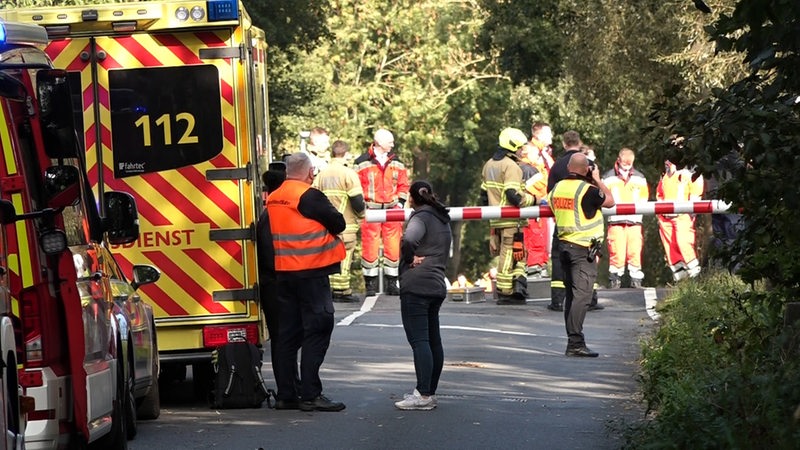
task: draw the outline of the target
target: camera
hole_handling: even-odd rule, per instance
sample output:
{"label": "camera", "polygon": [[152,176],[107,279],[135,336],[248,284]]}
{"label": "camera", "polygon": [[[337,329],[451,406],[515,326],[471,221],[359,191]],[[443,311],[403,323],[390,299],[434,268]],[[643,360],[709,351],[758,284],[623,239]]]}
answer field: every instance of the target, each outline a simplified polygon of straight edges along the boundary
{"label": "camera", "polygon": [[587,256],[587,262],[595,262],[595,260],[598,256],[601,257],[603,256],[602,251],[601,252],[603,242],[599,239],[593,238],[590,245]]}

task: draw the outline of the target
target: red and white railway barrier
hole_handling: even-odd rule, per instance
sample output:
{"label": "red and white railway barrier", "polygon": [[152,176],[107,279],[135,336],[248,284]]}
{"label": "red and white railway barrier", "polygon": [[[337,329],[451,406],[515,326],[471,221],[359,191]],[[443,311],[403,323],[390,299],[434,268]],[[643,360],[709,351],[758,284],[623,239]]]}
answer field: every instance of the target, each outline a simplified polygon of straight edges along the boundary
{"label": "red and white railway barrier", "polygon": [[[697,214],[724,213],[728,212],[729,204],[719,200],[702,200],[677,202],[661,201],[618,204],[614,207],[602,209],[603,215],[614,215],[641,214],[645,215],[690,213]],[[468,206],[466,207],[449,207],[449,214],[452,220],[486,220],[502,218],[520,218],[553,217],[552,212],[548,206],[537,206],[521,208],[512,207]],[[375,223],[386,222],[403,222],[409,219],[412,209],[371,210],[367,209],[366,214],[366,221]]]}

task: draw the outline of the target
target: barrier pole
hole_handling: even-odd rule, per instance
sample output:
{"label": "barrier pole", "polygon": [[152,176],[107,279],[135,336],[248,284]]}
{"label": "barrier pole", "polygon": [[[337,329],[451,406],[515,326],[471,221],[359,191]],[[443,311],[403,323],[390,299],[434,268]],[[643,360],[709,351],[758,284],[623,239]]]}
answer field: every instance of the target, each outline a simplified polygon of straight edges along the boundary
{"label": "barrier pole", "polygon": [[[720,200],[700,200],[698,201],[682,201],[678,202],[664,201],[641,202],[635,203],[622,203],[610,208],[602,208],[603,215],[628,215],[633,214],[652,215],[689,213],[694,214],[710,214],[727,213],[730,205]],[[503,218],[520,219],[554,216],[548,206],[536,206],[520,208],[509,206],[501,207],[479,206],[467,206],[463,207],[449,207],[449,214],[453,221],[468,220],[486,220]],[[388,210],[366,209],[366,221],[371,223],[392,222],[402,222],[407,221],[412,211],[411,209],[392,209]]]}

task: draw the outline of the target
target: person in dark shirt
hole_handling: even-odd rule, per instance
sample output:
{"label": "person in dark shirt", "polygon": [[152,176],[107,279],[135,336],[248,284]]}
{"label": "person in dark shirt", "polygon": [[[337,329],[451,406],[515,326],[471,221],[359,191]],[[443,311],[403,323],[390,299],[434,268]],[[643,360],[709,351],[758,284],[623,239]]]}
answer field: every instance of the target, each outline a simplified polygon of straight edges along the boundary
{"label": "person in dark shirt", "polygon": [[436,391],[443,366],[444,356],[439,324],[439,311],[446,296],[445,271],[452,239],[448,209],[439,202],[430,184],[425,181],[416,181],[410,185],[410,204],[414,210],[410,217],[401,241],[400,276],[400,295],[402,320],[407,339],[412,348],[417,381],[415,389],[402,400],[394,403],[397,408],[403,410],[429,410],[436,407]]}
{"label": "person in dark shirt", "polygon": [[[566,131],[562,137],[562,144],[564,147],[565,153],[556,160],[550,170],[548,177],[547,188],[547,193],[551,192],[556,183],[568,177],[569,172],[567,168],[570,157],[574,154],[579,153],[582,142],[579,134],[575,131]],[[551,248],[551,257],[553,261],[551,268],[551,301],[547,308],[552,311],[563,311],[563,304],[566,293],[564,285],[564,275],[558,262],[557,257],[559,249],[558,230],[554,226]]]}
{"label": "person in dark shirt", "polygon": [[[597,275],[597,255],[592,249],[598,249],[604,235],[604,222],[601,208],[615,206],[612,194],[600,179],[598,167],[591,168],[585,154],[577,153],[571,156],[568,165],[568,177],[556,183],[548,195],[549,203],[553,212],[558,232],[559,248],[553,259],[561,263],[566,291],[564,306],[565,323],[568,340],[566,352],[566,356],[589,357],[597,357],[598,353],[587,348],[582,329],[585,315],[589,308],[592,296],[592,287]],[[591,183],[588,178],[587,174],[591,174]]]}

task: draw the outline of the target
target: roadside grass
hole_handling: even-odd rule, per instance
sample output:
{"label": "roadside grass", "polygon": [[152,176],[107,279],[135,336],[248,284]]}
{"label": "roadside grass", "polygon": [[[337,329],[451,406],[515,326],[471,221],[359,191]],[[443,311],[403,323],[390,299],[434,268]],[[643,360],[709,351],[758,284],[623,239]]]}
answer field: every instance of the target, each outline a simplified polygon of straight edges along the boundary
{"label": "roadside grass", "polygon": [[626,425],[623,448],[642,449],[795,449],[800,448],[800,417],[796,418],[800,401],[800,326],[784,327],[783,316],[786,300],[771,293],[762,286],[751,287],[725,272],[710,272],[699,278],[680,283],[672,295],[659,304],[660,325],[653,335],[642,342],[642,356],[639,382],[648,414],[641,422]]}

